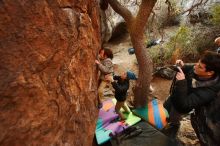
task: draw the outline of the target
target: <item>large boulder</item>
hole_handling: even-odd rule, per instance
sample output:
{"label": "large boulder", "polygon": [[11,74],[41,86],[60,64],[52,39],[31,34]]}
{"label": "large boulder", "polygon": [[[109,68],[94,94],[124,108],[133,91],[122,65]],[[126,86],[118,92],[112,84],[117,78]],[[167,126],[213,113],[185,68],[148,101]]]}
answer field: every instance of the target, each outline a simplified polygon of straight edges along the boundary
{"label": "large boulder", "polygon": [[[101,11],[101,23],[102,41],[104,42],[108,42],[112,37],[116,37],[120,35],[124,35],[122,34],[126,32],[125,31],[126,27],[124,19],[111,8],[111,6],[106,7],[106,9],[102,10]],[[137,0],[118,0],[122,5],[129,9],[132,13],[132,14],[136,15],[137,12],[139,7],[138,6],[136,3],[136,2],[140,3],[140,0],[136,1]],[[103,0],[99,0],[101,1]]]}
{"label": "large boulder", "polygon": [[93,0],[21,0],[5,0],[0,2],[0,132],[0,145],[4,145],[11,146],[15,145],[19,146],[32,145],[60,145],[87,146],[92,144],[98,111],[96,107],[97,84],[96,73],[97,71],[94,62],[98,49],[100,49],[100,27],[98,6],[97,1]]}

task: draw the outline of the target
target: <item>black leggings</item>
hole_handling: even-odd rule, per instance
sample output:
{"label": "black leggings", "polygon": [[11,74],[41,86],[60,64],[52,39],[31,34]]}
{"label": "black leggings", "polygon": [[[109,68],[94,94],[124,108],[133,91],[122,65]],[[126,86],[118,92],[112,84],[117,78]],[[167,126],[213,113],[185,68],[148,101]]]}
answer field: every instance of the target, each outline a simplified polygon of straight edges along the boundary
{"label": "black leggings", "polygon": [[172,123],[174,125],[180,125],[181,115],[174,107],[172,104],[170,97],[164,102],[164,104],[163,105],[166,110],[168,111],[169,115],[169,117],[168,122]]}

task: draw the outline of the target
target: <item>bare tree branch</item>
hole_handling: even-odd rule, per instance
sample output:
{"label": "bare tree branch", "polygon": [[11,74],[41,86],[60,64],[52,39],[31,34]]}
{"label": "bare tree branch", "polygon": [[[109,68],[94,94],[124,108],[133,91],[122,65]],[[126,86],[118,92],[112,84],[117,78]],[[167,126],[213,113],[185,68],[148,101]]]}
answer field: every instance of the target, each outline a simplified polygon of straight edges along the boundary
{"label": "bare tree branch", "polygon": [[167,17],[169,18],[171,14],[171,13],[173,10],[173,8],[171,2],[168,0],[165,1],[165,2],[168,6],[168,12]]}
{"label": "bare tree branch", "polygon": [[132,20],[133,16],[131,12],[125,7],[122,5],[116,0],[107,0],[108,2],[114,10],[115,12],[122,16],[127,23],[131,23],[128,21]]}
{"label": "bare tree branch", "polygon": [[168,0],[165,1],[165,2],[168,6],[168,16],[170,14],[171,8],[172,6],[170,1]]}
{"label": "bare tree branch", "polygon": [[152,9],[152,15],[153,13],[152,17],[151,24],[153,24],[156,14]]}
{"label": "bare tree branch", "polygon": [[205,5],[208,1],[209,0],[206,0],[203,4]]}
{"label": "bare tree branch", "polygon": [[192,14],[190,13],[195,9],[193,8],[198,8],[199,6],[204,5],[208,2],[208,0],[202,1],[204,0],[199,0],[201,1],[193,5],[188,9],[182,12],[183,15],[185,13],[188,12],[187,16],[188,15]]}

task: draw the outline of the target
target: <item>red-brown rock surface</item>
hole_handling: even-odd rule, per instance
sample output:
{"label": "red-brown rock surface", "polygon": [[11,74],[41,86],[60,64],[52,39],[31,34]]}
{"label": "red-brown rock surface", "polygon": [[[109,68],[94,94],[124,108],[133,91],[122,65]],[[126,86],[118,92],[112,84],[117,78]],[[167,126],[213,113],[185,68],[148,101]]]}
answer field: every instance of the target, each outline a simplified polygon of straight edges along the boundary
{"label": "red-brown rock surface", "polygon": [[84,146],[91,145],[94,133],[96,120],[98,112],[95,106],[96,102],[97,89],[96,74],[97,71],[94,62],[97,51],[100,47],[100,35],[98,5],[96,0],[19,0],[2,0],[0,3],[0,132],[0,145],[6,145],[10,146],[17,145],[63,145]]}

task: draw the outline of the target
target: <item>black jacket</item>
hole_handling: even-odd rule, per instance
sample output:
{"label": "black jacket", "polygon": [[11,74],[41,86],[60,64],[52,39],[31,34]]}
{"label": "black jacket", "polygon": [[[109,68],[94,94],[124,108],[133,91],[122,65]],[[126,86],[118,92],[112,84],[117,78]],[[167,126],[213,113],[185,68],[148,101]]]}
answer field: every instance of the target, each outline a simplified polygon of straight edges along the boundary
{"label": "black jacket", "polygon": [[184,80],[178,81],[176,82],[171,95],[171,101],[174,107],[178,112],[183,113],[187,113],[193,109],[195,109],[195,112],[191,115],[191,119],[192,125],[199,139],[200,139],[201,145],[207,145],[205,146],[211,145],[215,146],[216,145],[220,145],[220,95],[218,95],[220,91],[220,79],[219,75],[217,75],[211,79],[202,81],[203,85],[203,86],[198,87],[194,88],[192,86],[192,78],[196,78],[196,77],[193,71],[193,66],[185,66],[183,69],[186,79]]}
{"label": "black jacket", "polygon": [[[187,113],[193,109],[199,108],[202,106],[204,106],[211,102],[217,95],[217,94],[220,89],[220,79],[218,79],[218,81],[214,83],[208,84],[206,86],[202,87],[192,88],[192,78],[196,78],[196,77],[193,71],[193,66],[185,66],[183,69],[183,70],[185,74],[185,80],[177,81],[171,94],[171,100],[176,110],[181,113]],[[215,76],[213,80],[216,78]],[[207,82],[209,81],[205,81],[203,82]]]}
{"label": "black jacket", "polygon": [[115,97],[117,100],[118,101],[122,102],[126,100],[127,92],[127,91],[129,88],[129,79],[126,79],[122,80],[120,76],[114,76],[114,80],[117,80],[113,82],[112,81],[112,85],[115,90]]}

